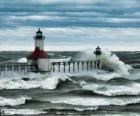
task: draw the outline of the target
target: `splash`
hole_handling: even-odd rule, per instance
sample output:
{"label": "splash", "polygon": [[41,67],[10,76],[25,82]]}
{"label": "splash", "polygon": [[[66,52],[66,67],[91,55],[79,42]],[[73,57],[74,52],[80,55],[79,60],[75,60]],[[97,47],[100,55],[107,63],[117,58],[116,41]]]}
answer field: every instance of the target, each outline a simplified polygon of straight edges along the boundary
{"label": "splash", "polygon": [[103,51],[103,53],[101,57],[101,62],[103,66],[103,67],[110,68],[111,68],[116,72],[123,75],[124,76],[128,76],[129,74],[129,70],[133,68],[132,67],[128,65],[127,65],[121,61],[119,59],[116,55],[111,53],[112,52]]}
{"label": "splash", "polygon": [[[102,53],[100,60],[101,59],[102,68],[105,69],[113,69],[113,71],[118,73],[122,75],[122,76],[126,76],[129,75],[129,70],[133,68],[132,67],[128,65],[127,65],[121,61],[119,59],[116,55],[110,52],[103,50]],[[85,51],[79,53],[81,54],[78,54],[75,58],[79,60],[92,60],[96,59],[96,57],[93,52],[93,50],[87,50]]]}

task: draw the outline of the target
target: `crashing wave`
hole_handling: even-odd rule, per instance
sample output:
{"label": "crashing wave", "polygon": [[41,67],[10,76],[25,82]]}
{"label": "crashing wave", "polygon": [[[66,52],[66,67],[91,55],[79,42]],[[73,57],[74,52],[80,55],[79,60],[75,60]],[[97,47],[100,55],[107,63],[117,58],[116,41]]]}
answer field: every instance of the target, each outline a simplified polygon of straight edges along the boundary
{"label": "crashing wave", "polygon": [[71,80],[68,76],[61,74],[47,75],[35,74],[32,74],[28,75],[30,79],[31,80],[25,81],[20,78],[18,79],[19,78],[12,79],[14,78],[2,79],[0,81],[0,89],[28,89],[35,88],[50,89],[55,89],[59,83],[59,82],[69,80]]}
{"label": "crashing wave", "polygon": [[30,115],[34,115],[45,114],[45,112],[31,109],[1,109],[1,114],[4,115],[9,115],[7,116],[12,115],[26,115],[24,116]]}
{"label": "crashing wave", "polygon": [[84,76],[86,77],[90,77],[92,79],[102,80],[103,81],[107,81],[112,79],[121,77],[122,75],[118,73],[114,72],[108,72],[101,70],[92,70],[94,71],[84,72],[74,73],[69,75],[70,77],[77,76],[75,77],[80,77],[80,78]]}
{"label": "crashing wave", "polygon": [[82,87],[83,90],[91,90],[95,93],[104,95],[109,96],[125,95],[139,95],[140,93],[140,84],[138,83],[132,82],[134,83],[131,83],[123,85],[115,85],[117,84],[113,85],[105,84],[106,83],[102,84],[94,84],[96,83],[90,84],[86,84],[85,86],[85,83]]}
{"label": "crashing wave", "polygon": [[32,98],[28,97],[24,97],[12,98],[8,98],[0,97],[0,106],[14,106],[18,105],[25,104],[26,100],[30,100]]}
{"label": "crashing wave", "polygon": [[50,99],[51,103],[62,103],[74,105],[78,106],[76,105],[85,106],[107,106],[112,105],[125,106],[131,104],[133,104],[140,103],[140,98],[132,98],[134,97],[128,98],[113,98],[97,97],[85,97],[87,96],[81,97],[77,97],[73,96],[75,97],[69,96],[71,97],[64,97],[58,98],[58,97],[55,99]]}
{"label": "crashing wave", "polygon": [[[124,75],[122,76],[126,75],[129,75],[129,70],[133,68],[132,67],[128,65],[127,65],[121,61],[119,59],[116,55],[110,52],[106,51],[102,51],[102,54],[100,59],[101,59],[102,68],[105,69],[109,69],[107,70],[112,69],[113,69],[113,71],[118,73],[119,74]],[[79,54],[75,57],[75,59],[80,60],[92,60],[96,58],[96,57],[93,52],[92,50],[88,50],[88,51],[79,52],[81,53]]]}

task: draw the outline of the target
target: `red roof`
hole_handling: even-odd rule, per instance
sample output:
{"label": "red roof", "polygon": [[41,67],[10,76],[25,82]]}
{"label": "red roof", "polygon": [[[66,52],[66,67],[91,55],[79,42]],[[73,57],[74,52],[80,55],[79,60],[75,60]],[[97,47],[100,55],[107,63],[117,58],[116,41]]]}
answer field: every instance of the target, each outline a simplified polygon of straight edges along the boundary
{"label": "red roof", "polygon": [[45,51],[41,50],[37,47],[34,52],[31,52],[33,53],[26,58],[30,59],[34,59],[43,58],[47,58],[48,55],[47,54]]}

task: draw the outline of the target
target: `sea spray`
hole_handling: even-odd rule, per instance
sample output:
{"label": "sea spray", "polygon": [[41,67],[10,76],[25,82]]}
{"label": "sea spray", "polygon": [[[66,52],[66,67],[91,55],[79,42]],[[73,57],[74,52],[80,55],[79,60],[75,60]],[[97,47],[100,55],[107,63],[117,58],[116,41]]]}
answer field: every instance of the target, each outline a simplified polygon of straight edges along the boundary
{"label": "sea spray", "polygon": [[127,65],[121,61],[119,59],[116,55],[112,53],[107,51],[103,51],[101,58],[101,62],[103,67],[110,68],[114,70],[116,72],[125,76],[128,76],[129,74],[129,70],[133,68],[132,67],[128,65]]}
{"label": "sea spray", "polygon": [[[102,68],[105,69],[112,69],[113,71],[118,73],[122,75],[123,76],[128,76],[129,74],[129,70],[133,68],[132,67],[128,65],[127,65],[121,61],[119,59],[116,55],[108,51],[102,50],[102,54],[100,60],[101,60]],[[79,53],[79,54],[75,56],[74,61],[75,59],[80,60],[86,60],[84,61],[88,60],[90,61],[90,60],[94,61],[92,60],[96,59],[96,57],[93,51],[94,50],[86,50]]]}

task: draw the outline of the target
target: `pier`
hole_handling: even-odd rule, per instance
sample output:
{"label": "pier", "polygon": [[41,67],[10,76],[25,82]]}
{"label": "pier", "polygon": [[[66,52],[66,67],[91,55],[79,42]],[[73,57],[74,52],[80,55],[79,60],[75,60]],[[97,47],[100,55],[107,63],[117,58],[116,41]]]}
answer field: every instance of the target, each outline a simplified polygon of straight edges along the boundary
{"label": "pier", "polygon": [[28,74],[30,72],[35,72],[36,70],[34,65],[29,65],[26,63],[7,63],[3,64],[0,64],[0,75],[6,76],[5,75],[7,74],[5,73],[11,72],[23,74]]}
{"label": "pier", "polygon": [[[97,66],[97,62],[95,61],[72,61],[66,62],[62,61],[64,62],[50,62],[49,67],[50,67],[50,71],[49,72],[55,73],[53,72],[62,73],[71,73],[76,72],[87,71],[91,71],[95,69],[96,68],[100,68],[98,67]],[[7,72],[13,72],[21,74],[27,74],[31,72],[35,72],[36,73],[40,72],[41,73],[42,72],[38,70],[38,66],[37,68],[36,65],[29,65],[26,63],[7,63],[3,64],[0,64],[0,75],[6,75]],[[44,73],[45,73],[45,71],[41,71]]]}
{"label": "pier", "polygon": [[101,66],[101,62],[100,57],[101,59],[102,52],[99,46],[97,47],[93,53],[95,56],[95,58],[90,61],[84,60],[86,61],[79,61],[72,59],[71,59],[68,61],[59,61],[54,59],[54,61],[48,57],[48,55],[46,51],[44,51],[44,41],[45,37],[40,29],[39,28],[34,37],[35,43],[35,48],[33,52],[31,52],[27,57],[26,55],[27,61],[26,63],[11,62],[9,63],[1,63],[0,66],[0,75],[5,75],[10,73],[8,72],[13,72],[23,74],[27,74],[31,72],[40,73],[55,73],[53,72],[62,73],[69,73],[78,72],[87,71],[91,71],[95,69],[99,69],[103,66]]}

